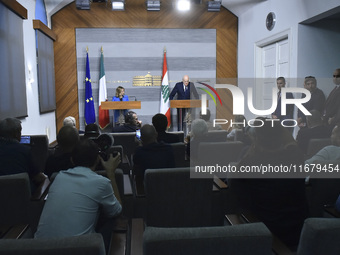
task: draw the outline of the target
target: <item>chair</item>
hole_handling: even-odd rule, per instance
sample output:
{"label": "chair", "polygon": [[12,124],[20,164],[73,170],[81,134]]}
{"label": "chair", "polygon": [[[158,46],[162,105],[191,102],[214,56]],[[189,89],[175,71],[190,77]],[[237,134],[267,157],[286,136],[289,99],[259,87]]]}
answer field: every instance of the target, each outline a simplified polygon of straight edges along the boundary
{"label": "chair", "polygon": [[122,145],[125,155],[127,155],[129,161],[132,163],[132,161],[131,157],[134,153],[135,150],[138,145],[138,143],[136,140],[136,132],[123,132],[119,133],[109,133],[113,136],[114,140],[114,145]]}
{"label": "chair", "polygon": [[268,255],[272,254],[271,250],[272,240],[271,233],[263,223],[254,223],[252,224],[233,226],[208,227],[192,228],[166,228],[146,227],[143,237],[143,245],[144,255],[156,255],[160,254],[165,255],[181,254],[192,255],[204,255],[209,254],[220,255],[224,254],[261,255]]}
{"label": "chair", "polygon": [[174,143],[168,144],[172,146],[174,154],[175,160],[175,166],[178,167],[185,167],[189,166],[189,161],[186,161],[185,158],[186,148],[184,142],[180,142],[178,143]]}
{"label": "chair", "polygon": [[226,130],[211,130],[207,132],[206,137],[207,138],[206,141],[213,142],[225,142],[227,141],[227,137],[228,133]]}
{"label": "chair", "polygon": [[[222,167],[223,166],[228,166],[232,162],[236,162],[241,151],[244,145],[241,141],[231,141],[227,142],[200,142],[198,149],[198,160],[195,165],[212,166],[216,166],[217,164]],[[216,173],[217,176],[222,177],[227,177],[222,175],[218,173]]]}
{"label": "chair", "polygon": [[47,135],[32,135],[31,138],[31,148],[32,158],[34,165],[40,172],[44,172],[47,158],[48,157],[48,153],[49,141]]}
{"label": "chair", "polygon": [[0,239],[0,255],[57,255],[61,254],[66,255],[105,255],[105,249],[103,239],[101,234],[95,233],[85,235],[70,237],[59,238],[43,239]]}
{"label": "chair", "polygon": [[30,181],[27,173],[21,173],[19,174],[0,176],[0,202],[1,206],[0,215],[0,225],[15,225],[28,224],[30,225],[30,229],[34,232],[39,220],[40,215],[43,207],[44,202],[43,200],[37,201],[30,201],[31,195]]}
{"label": "chair", "polygon": [[177,135],[179,140],[179,141],[184,142],[184,132],[182,131],[170,131],[172,132],[168,132],[168,133]]}
{"label": "chair", "polygon": [[331,145],[331,139],[329,138],[320,138],[316,139],[310,139],[309,143],[308,144],[306,158],[307,159],[311,158],[313,156],[319,151],[323,148],[329,145]]}
{"label": "chair", "polygon": [[188,227],[211,226],[214,221],[212,215],[213,179],[196,179],[190,178],[190,168],[166,168],[164,169],[150,169],[146,170],[144,179],[145,183],[146,205],[146,223],[148,226],[163,227]]}
{"label": "chair", "polygon": [[301,233],[300,240],[297,252],[297,255],[308,255],[313,254],[317,255],[330,254],[340,254],[340,220],[336,218],[309,218],[305,220],[303,228]]}

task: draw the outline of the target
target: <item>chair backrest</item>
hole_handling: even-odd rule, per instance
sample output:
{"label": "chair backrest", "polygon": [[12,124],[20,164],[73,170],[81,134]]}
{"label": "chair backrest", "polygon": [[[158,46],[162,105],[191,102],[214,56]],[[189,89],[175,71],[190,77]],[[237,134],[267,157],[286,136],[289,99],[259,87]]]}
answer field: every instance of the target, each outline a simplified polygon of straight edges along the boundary
{"label": "chair backrest", "polygon": [[323,148],[329,145],[331,145],[331,139],[329,138],[320,138],[316,139],[310,139],[309,144],[308,142],[307,153],[307,158],[311,158],[313,156],[319,151]]}
{"label": "chair backrest", "polygon": [[208,254],[220,255],[229,254],[256,255],[268,255],[272,254],[271,248],[272,244],[272,237],[270,232],[263,223],[252,223],[243,225],[214,227],[188,228],[166,228],[146,227],[143,237],[143,245],[144,255],[156,255],[160,254],[164,255],[183,254],[205,255]]}
{"label": "chair backrest", "polygon": [[44,239],[0,239],[0,254],[21,255],[56,255],[60,254],[67,255],[105,255],[105,249],[103,239],[101,234],[96,233],[84,235],[71,237],[58,238]]}
{"label": "chair backrest", "polygon": [[147,205],[147,209],[146,224],[149,226],[164,227],[187,227],[208,226],[212,224],[212,193],[213,179],[194,179],[190,178],[190,168],[166,168],[164,169],[150,169],[146,170],[144,179],[145,183],[145,189]]}
{"label": "chair backrest", "polygon": [[180,142],[178,143],[170,143],[173,149],[175,160],[175,166],[178,167],[187,167],[188,165],[188,161],[185,160],[185,156],[186,150],[184,142]]}
{"label": "chair backrest", "polygon": [[113,136],[114,140],[114,145],[122,145],[124,150],[124,152],[127,156],[130,161],[132,156],[137,146],[136,137],[136,132],[122,132],[120,133],[109,133]]}
{"label": "chair backrest", "polygon": [[223,142],[227,141],[227,137],[228,133],[226,130],[211,130],[207,132],[206,137],[206,141],[213,142]]}
{"label": "chair backrest", "polygon": [[305,220],[305,221],[302,229],[298,248],[297,255],[324,254],[340,254],[340,220],[336,218],[309,218]]}
{"label": "chair backrest", "polygon": [[0,212],[0,224],[12,225],[15,224],[29,224],[29,217],[28,213],[30,205],[30,201],[31,191],[29,178],[27,173],[21,173],[19,174],[0,176],[0,203],[1,207]]}
{"label": "chair backrest", "polygon": [[32,157],[34,165],[40,172],[44,172],[47,158],[48,156],[48,152],[49,140],[47,136],[48,135],[32,135],[31,138],[31,149]]}
{"label": "chair backrest", "polygon": [[182,131],[170,131],[172,132],[168,132],[168,133],[177,135],[179,140],[179,141],[184,142],[184,132]]}
{"label": "chair backrest", "polygon": [[236,162],[242,149],[244,145],[241,141],[230,141],[228,142],[200,142],[198,150],[198,162],[196,162],[196,165],[213,166],[217,164],[221,166],[227,166],[231,162]]}

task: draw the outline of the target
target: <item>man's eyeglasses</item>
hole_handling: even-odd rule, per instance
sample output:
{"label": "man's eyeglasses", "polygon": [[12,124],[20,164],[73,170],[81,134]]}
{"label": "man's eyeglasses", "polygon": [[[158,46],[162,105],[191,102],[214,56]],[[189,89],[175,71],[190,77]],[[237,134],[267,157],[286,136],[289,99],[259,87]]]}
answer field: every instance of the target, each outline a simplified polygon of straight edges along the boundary
{"label": "man's eyeglasses", "polygon": [[334,78],[340,78],[340,75],[333,75]]}

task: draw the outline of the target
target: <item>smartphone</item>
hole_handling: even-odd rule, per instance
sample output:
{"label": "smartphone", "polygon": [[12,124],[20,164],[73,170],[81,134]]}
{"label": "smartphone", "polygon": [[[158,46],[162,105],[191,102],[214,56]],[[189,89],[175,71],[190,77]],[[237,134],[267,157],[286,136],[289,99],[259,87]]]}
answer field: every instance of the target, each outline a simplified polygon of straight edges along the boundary
{"label": "smartphone", "polygon": [[136,130],[136,136],[139,141],[141,138],[141,134],[140,130]]}
{"label": "smartphone", "polygon": [[31,137],[29,136],[21,136],[21,138],[20,143],[23,144],[30,144],[31,142]]}

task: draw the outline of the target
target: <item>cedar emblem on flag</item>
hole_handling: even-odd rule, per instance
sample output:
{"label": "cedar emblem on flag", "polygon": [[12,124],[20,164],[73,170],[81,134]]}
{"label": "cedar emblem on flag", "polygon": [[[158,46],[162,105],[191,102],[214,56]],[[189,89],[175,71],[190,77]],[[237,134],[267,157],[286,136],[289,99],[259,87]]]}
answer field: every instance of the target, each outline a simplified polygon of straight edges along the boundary
{"label": "cedar emblem on flag", "polygon": [[163,69],[162,76],[161,95],[160,109],[160,113],[165,114],[168,120],[168,128],[171,124],[170,107],[169,93],[170,95],[168,79],[168,74],[166,56],[166,50],[164,49]]}
{"label": "cedar emblem on flag", "polygon": [[86,125],[91,124],[96,122],[95,112],[93,96],[92,95],[92,89],[90,73],[89,59],[88,55],[88,51],[87,49],[86,58],[86,68],[85,87],[85,115],[84,113],[85,119],[85,123]]}
{"label": "cedar emblem on flag", "polygon": [[102,110],[101,107],[101,102],[106,101],[107,97],[106,81],[105,74],[104,66],[103,53],[103,48],[101,48],[101,52],[100,69],[99,89],[99,127],[102,129],[106,128],[109,124],[110,121],[109,116],[109,110]]}

